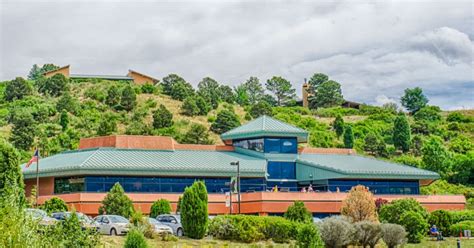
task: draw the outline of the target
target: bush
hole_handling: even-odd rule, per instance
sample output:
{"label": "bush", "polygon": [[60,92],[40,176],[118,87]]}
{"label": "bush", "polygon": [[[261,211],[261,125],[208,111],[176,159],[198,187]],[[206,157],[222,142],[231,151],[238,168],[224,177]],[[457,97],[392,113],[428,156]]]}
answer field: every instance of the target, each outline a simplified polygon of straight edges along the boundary
{"label": "bush", "polygon": [[66,204],[63,199],[56,197],[52,197],[52,198],[44,202],[44,204],[39,207],[49,214],[56,212],[59,212],[68,211],[67,205]]}
{"label": "bush", "polygon": [[126,237],[126,242],[125,240],[124,248],[147,248],[148,246],[147,242],[142,232],[141,233],[139,229],[134,228],[130,230]]}
{"label": "bush", "polygon": [[80,221],[77,215],[73,212],[69,217],[55,226],[51,226],[50,228],[44,236],[50,243],[52,247],[69,247],[74,248],[91,247],[89,248],[96,247],[99,243],[99,237],[96,231],[91,229],[82,229]]}
{"label": "bush", "polygon": [[400,224],[405,227],[405,229],[408,233],[408,241],[411,243],[420,243],[427,231],[428,230],[429,226],[426,220],[420,213],[412,211],[406,211],[405,213],[400,216]]}
{"label": "bush", "polygon": [[284,214],[284,217],[289,220],[298,222],[307,223],[311,223],[313,220],[311,212],[309,212],[302,201],[295,201],[293,205],[289,206],[287,210]]}
{"label": "bush", "polygon": [[356,237],[356,239],[358,244],[364,246],[362,247],[370,246],[371,248],[375,247],[377,243],[378,243],[382,236],[382,231],[381,226],[379,223],[375,223],[370,221],[363,221],[355,223]]}
{"label": "bush", "polygon": [[322,240],[318,229],[315,225],[311,223],[311,224],[308,223],[303,225],[298,229],[297,242],[298,247],[316,248],[323,247],[324,247],[324,244]]}
{"label": "bush", "polygon": [[156,129],[167,127],[171,127],[173,124],[173,114],[162,104],[161,104],[158,109],[153,112],[153,127]]}
{"label": "bush", "polygon": [[431,212],[428,219],[429,226],[436,225],[439,230],[440,231],[445,235],[449,234],[449,229],[453,223],[452,219],[453,219],[450,212],[445,210],[438,210]]}
{"label": "bush", "polygon": [[263,233],[261,233],[251,220],[247,218],[243,218],[242,220],[237,223],[236,224],[237,233],[238,237],[238,240],[244,242],[249,243],[257,241],[263,238]]}
{"label": "bush", "polygon": [[146,82],[148,83],[143,84],[141,87],[141,92],[147,94],[152,94],[154,93],[156,89],[153,84]]}
{"label": "bush", "polygon": [[451,213],[452,219],[452,223],[456,223],[464,221],[474,221],[474,210],[464,210],[462,211],[452,211]]}
{"label": "bush", "polygon": [[461,221],[461,222],[451,225],[450,230],[450,234],[453,236],[458,236],[465,230],[469,230],[474,231],[474,221]]}
{"label": "bush", "polygon": [[350,218],[354,222],[365,221],[363,220],[376,221],[377,219],[377,215],[375,202],[373,199],[373,195],[366,186],[358,185],[354,187],[353,186],[348,195],[344,200],[342,204],[341,210],[341,214]]}
{"label": "bush", "polygon": [[239,126],[240,126],[240,122],[236,114],[230,110],[224,109],[217,114],[216,120],[213,124],[212,122],[210,129],[214,132],[218,134],[221,134],[226,132]]}
{"label": "bush", "polygon": [[208,199],[207,190],[205,185],[203,181],[195,181],[192,186],[186,188],[182,199],[182,203],[180,206],[182,225],[184,230],[184,234],[189,237],[195,239],[202,239],[207,231],[208,223]]}
{"label": "bush", "polygon": [[165,199],[161,199],[156,201],[152,204],[150,211],[150,217],[152,218],[156,218],[156,216],[163,214],[170,214],[171,210],[171,206],[169,201]]}
{"label": "bush", "polygon": [[386,204],[381,207],[379,217],[380,221],[383,222],[396,224],[400,224],[400,219],[401,215],[407,211],[413,211],[419,213],[425,220],[428,216],[428,213],[424,207],[418,202],[415,199],[410,198],[406,199],[393,200],[390,204]]}
{"label": "bush", "polygon": [[320,230],[322,239],[324,242],[326,247],[330,248],[343,247],[353,243],[354,237],[356,231],[354,227],[346,218],[338,216],[332,216],[334,217],[325,218],[323,222],[320,225]]}
{"label": "bush", "polygon": [[394,248],[399,245],[402,245],[406,243],[406,236],[407,234],[403,226],[402,226],[395,224],[388,224],[386,223],[381,225],[382,237],[383,240],[385,244],[386,244],[388,248]]}
{"label": "bush", "polygon": [[117,181],[114,185],[103,200],[102,203],[103,204],[99,209],[99,214],[104,214],[104,213],[108,214],[117,215],[123,216],[127,218],[134,212],[133,205],[131,199],[125,194],[123,188]]}

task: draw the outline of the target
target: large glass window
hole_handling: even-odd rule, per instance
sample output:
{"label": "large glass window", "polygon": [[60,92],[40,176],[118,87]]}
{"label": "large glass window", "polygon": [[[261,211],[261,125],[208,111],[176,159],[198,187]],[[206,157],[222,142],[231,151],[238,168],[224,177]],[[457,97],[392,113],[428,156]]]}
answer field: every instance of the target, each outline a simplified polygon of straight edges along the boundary
{"label": "large glass window", "polygon": [[348,192],[353,186],[359,185],[363,185],[369,188],[369,190],[375,194],[419,194],[419,185],[418,181],[403,181],[381,180],[329,180],[329,184],[328,189],[332,191]]}
{"label": "large glass window", "polygon": [[270,179],[294,179],[296,178],[295,174],[296,168],[296,166],[294,162],[281,162],[269,161],[267,165],[267,172],[269,176],[267,177]]}
{"label": "large glass window", "polygon": [[296,138],[265,138],[264,143],[264,152],[267,153],[297,153],[297,142]]}
{"label": "large glass window", "polygon": [[54,193],[57,194],[80,192],[84,191],[84,178],[55,178],[54,187]]}
{"label": "large glass window", "polygon": [[233,141],[233,146],[251,150],[252,150],[260,152],[263,152],[264,142],[263,138],[260,138],[256,139],[250,139]]}

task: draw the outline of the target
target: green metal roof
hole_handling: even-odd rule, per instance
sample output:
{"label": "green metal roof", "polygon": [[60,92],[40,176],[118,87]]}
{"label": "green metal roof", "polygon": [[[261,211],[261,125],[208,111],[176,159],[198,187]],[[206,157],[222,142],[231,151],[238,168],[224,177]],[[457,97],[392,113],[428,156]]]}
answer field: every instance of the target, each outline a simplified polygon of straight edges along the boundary
{"label": "green metal roof", "polygon": [[297,180],[302,181],[319,180],[335,178],[386,179],[437,179],[440,177],[437,173],[405,165],[398,164],[361,156],[353,155],[301,154],[297,160]]}
{"label": "green metal roof", "polygon": [[[46,158],[40,159],[39,166],[39,177],[60,176],[89,175],[131,175],[154,176],[208,176],[227,177],[236,174],[236,167],[230,165],[230,162],[240,161],[240,165],[241,175],[245,177],[265,177],[266,161],[261,159],[234,152],[216,151],[202,151],[180,150],[170,151],[156,150],[121,149],[113,148],[98,148],[94,149],[89,149],[65,152]],[[36,175],[36,163],[27,168],[22,166],[25,178],[34,178]]]}
{"label": "green metal roof", "polygon": [[229,131],[221,135],[221,139],[226,140],[230,140],[248,138],[268,136],[277,137],[297,137],[299,142],[306,142],[308,138],[308,132],[304,130],[291,125],[272,118],[268,116],[264,115],[260,117],[236,128]]}

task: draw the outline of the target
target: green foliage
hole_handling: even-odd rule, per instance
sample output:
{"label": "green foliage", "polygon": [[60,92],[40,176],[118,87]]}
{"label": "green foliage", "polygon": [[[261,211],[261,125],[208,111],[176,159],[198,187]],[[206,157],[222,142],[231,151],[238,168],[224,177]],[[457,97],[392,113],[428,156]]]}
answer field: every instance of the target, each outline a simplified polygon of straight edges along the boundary
{"label": "green foliage", "polygon": [[199,95],[195,97],[196,105],[199,111],[198,112],[199,115],[207,115],[211,109],[211,106],[209,102]]}
{"label": "green foliage", "polygon": [[25,205],[24,185],[23,176],[19,163],[20,155],[17,150],[8,143],[2,139],[0,139],[0,205],[3,201],[7,201],[9,199],[4,199],[4,197],[13,196],[11,200],[15,200],[11,204],[21,207]]}
{"label": "green foliage", "polygon": [[409,165],[414,167],[421,168],[422,166],[422,162],[420,158],[412,155],[403,154],[403,155],[393,158],[393,161],[400,164]]}
{"label": "green foliage", "polygon": [[226,85],[220,85],[218,89],[219,99],[221,99],[221,101],[231,104],[233,104],[235,101],[235,96],[233,91],[231,87]]}
{"label": "green foliage", "polygon": [[32,88],[30,84],[27,81],[20,77],[18,77],[13,80],[7,82],[6,85],[4,95],[4,99],[7,101],[13,101],[18,99],[22,99],[26,96],[32,94]]}
{"label": "green foliage", "polygon": [[309,98],[311,108],[330,107],[337,106],[341,105],[344,101],[342,94],[341,87],[339,83],[333,80],[329,80],[322,83],[318,86],[316,91],[314,95]]}
{"label": "green foliage", "polygon": [[[449,177],[449,181],[455,183],[460,183],[468,185],[473,185],[474,179],[474,150],[466,154],[455,154],[455,155],[451,162],[452,166],[451,171]],[[471,187],[471,191],[474,191]]]}
{"label": "green foliage", "polygon": [[136,105],[136,94],[132,87],[131,86],[127,86],[123,89],[120,103],[121,107],[125,110],[127,111],[131,111]]}
{"label": "green foliage", "polygon": [[419,121],[422,120],[430,122],[440,121],[441,120],[441,116],[440,114],[441,110],[439,107],[435,106],[425,106],[417,111],[413,116],[415,120]]}
{"label": "green foliage", "polygon": [[142,232],[136,228],[132,228],[128,233],[126,236],[125,245],[124,243],[124,248],[145,248],[149,247],[147,242]]}
{"label": "green foliage", "polygon": [[435,210],[429,214],[428,222],[430,226],[435,225],[438,229],[440,231],[444,234],[448,234],[450,226],[453,224],[453,219],[450,212],[445,210]]}
{"label": "green foliage", "polygon": [[99,214],[120,215],[128,218],[134,211],[133,205],[131,199],[127,196],[126,196],[124,191],[120,183],[116,182],[102,202],[102,206],[99,209]]}
{"label": "green foliage", "polygon": [[72,96],[68,93],[67,92],[61,96],[56,105],[56,108],[58,112],[61,112],[62,110],[66,110],[66,111],[74,114],[78,114],[79,107],[79,103],[77,99]]}
{"label": "green foliage", "polygon": [[474,221],[474,210],[462,210],[460,211],[451,211],[450,214],[452,218],[452,223],[456,223],[464,221]]}
{"label": "green foliage", "polygon": [[67,112],[65,111],[67,110],[62,110],[60,117],[59,123],[61,126],[63,131],[67,129],[69,124],[69,117]]}
{"label": "green foliage", "polygon": [[104,102],[107,97],[107,93],[98,86],[87,88],[84,94],[87,97],[97,101],[101,103]]}
{"label": "green foliage", "polygon": [[28,76],[27,75],[28,80],[36,80],[44,76],[42,74],[41,72],[41,68],[36,64],[34,64],[30,70]]}
{"label": "green foliage", "polygon": [[474,118],[469,116],[466,116],[459,112],[450,112],[446,119],[448,122],[452,122],[467,123],[474,122]]}
{"label": "green foliage", "polygon": [[97,246],[99,243],[99,237],[95,230],[86,229],[82,229],[80,220],[74,211],[70,216],[63,221],[59,223],[54,227],[50,227],[44,236],[51,243],[52,247],[66,247],[77,248],[88,247],[92,248]]}
{"label": "green foliage", "polygon": [[186,83],[186,81],[182,78],[176,74],[170,74],[162,79],[162,83],[161,84],[163,91],[163,93],[167,95],[171,95],[173,86],[178,83]]}
{"label": "green foliage", "polygon": [[265,101],[261,101],[251,106],[249,112],[250,114],[253,118],[257,118],[263,115],[272,116],[272,108],[270,104]]}
{"label": "green foliage", "polygon": [[115,116],[111,114],[106,114],[100,121],[99,126],[97,131],[97,135],[100,136],[105,136],[110,135],[116,132],[117,130],[117,121]]}
{"label": "green foliage", "polygon": [[249,97],[244,85],[240,85],[236,87],[234,87],[235,95],[235,102],[241,106],[245,106],[249,104]]}
{"label": "green foliage", "polygon": [[23,150],[29,150],[33,143],[36,130],[35,129],[35,122],[32,115],[24,110],[16,112],[12,118],[11,122],[13,125],[12,132],[10,138],[10,142],[17,148]]}
{"label": "green foliage", "polygon": [[[264,90],[262,85],[257,77],[250,77],[246,82],[241,85],[243,90],[245,94],[241,93],[239,97],[239,95],[238,89],[237,92],[237,98],[245,98],[236,101],[240,104],[240,102],[244,102],[245,103],[240,105],[244,105],[248,104],[253,105],[260,101],[263,97],[264,93]],[[247,101],[245,99],[246,97]]]}
{"label": "green foliage", "polygon": [[341,115],[337,115],[335,119],[332,124],[332,126],[336,133],[339,138],[344,132],[344,121]]}
{"label": "green foliage", "polygon": [[309,212],[302,201],[295,201],[293,205],[289,206],[287,210],[284,214],[284,217],[289,220],[304,223],[312,223],[313,220],[311,212]]}
{"label": "green foliage", "polygon": [[218,134],[221,134],[226,132],[239,126],[240,126],[240,122],[236,114],[232,111],[225,109],[217,113],[216,121],[211,125],[210,130]]}
{"label": "green foliage", "polygon": [[187,97],[184,101],[181,107],[182,113],[185,115],[190,116],[194,116],[198,115],[201,111],[197,105],[196,98],[194,97]]}
{"label": "green foliage", "polygon": [[152,204],[150,211],[150,216],[151,218],[155,218],[159,215],[164,214],[170,214],[171,212],[171,206],[169,201],[165,199],[159,199]]}
{"label": "green foliage", "polygon": [[348,125],[349,126],[345,126],[344,131],[344,137],[343,135],[344,143],[344,147],[347,148],[353,148],[354,144],[354,135],[352,129],[352,127]]}
{"label": "green foliage", "polygon": [[428,102],[428,100],[424,94],[423,93],[421,88],[417,87],[416,88],[410,89],[409,88],[405,89],[405,93],[403,97],[402,95],[401,102],[402,106],[412,113],[415,113],[422,108],[425,107]]}
{"label": "green foliage", "polygon": [[184,135],[180,140],[181,143],[192,144],[214,144],[213,140],[209,137],[209,133],[206,127],[200,124],[197,124],[193,123],[190,128]]}
{"label": "green foliage", "polygon": [[146,82],[148,83],[143,84],[141,87],[141,92],[147,94],[153,94],[155,92],[156,88],[153,84]]}
{"label": "green foliage", "polygon": [[429,226],[426,220],[420,213],[412,211],[406,211],[400,216],[400,220],[399,221],[401,225],[405,227],[405,229],[408,233],[408,241],[411,243],[420,243],[423,238],[429,227]]}
{"label": "green foliage", "polygon": [[474,221],[461,221],[461,222],[451,225],[450,230],[450,234],[453,236],[459,236],[465,230],[474,230]]}
{"label": "green foliage", "polygon": [[206,188],[204,182],[200,181],[195,181],[192,186],[186,188],[182,198],[182,202],[180,206],[181,216],[182,225],[184,230],[184,234],[189,237],[195,239],[202,239],[206,233],[208,225],[208,197]]}
{"label": "green foliage", "polygon": [[276,98],[277,104],[279,106],[285,105],[289,101],[295,97],[295,89],[293,89],[291,83],[287,80],[281,77],[274,76],[273,78],[267,80],[266,85],[266,89],[273,93],[274,94]]}
{"label": "green foliage", "polygon": [[158,128],[171,127],[173,124],[173,114],[162,104],[161,104],[158,109],[153,112],[153,126],[154,128]]}
{"label": "green foliage", "polygon": [[317,91],[319,86],[323,83],[329,80],[329,77],[326,75],[322,73],[315,73],[310,79],[308,83],[309,83],[310,89],[310,93],[313,93]]}
{"label": "green foliage", "polygon": [[52,197],[52,198],[44,202],[44,204],[39,207],[49,214],[56,212],[63,212],[68,211],[67,205],[66,204],[63,199],[56,197]]}
{"label": "green foliage", "polygon": [[38,92],[47,95],[54,97],[60,96],[61,95],[69,90],[69,79],[64,76],[64,75],[60,74],[56,74],[51,77],[46,79],[47,80],[40,80],[40,82],[38,82]]}
{"label": "green foliage", "polygon": [[432,183],[428,186],[421,187],[421,194],[427,195],[440,194],[464,194],[462,195],[474,194],[474,189],[471,188],[463,185],[453,184],[448,183],[446,180],[439,179]]}
{"label": "green foliage", "polygon": [[318,229],[314,224],[310,223],[301,226],[298,230],[298,234],[296,239],[298,247],[317,248],[324,247],[324,244],[322,240]]}
{"label": "green foliage", "polygon": [[450,150],[457,153],[466,154],[474,149],[474,145],[469,138],[468,138],[464,136],[459,136],[453,139],[452,139],[449,145],[449,150]]}
{"label": "green foliage", "polygon": [[405,115],[400,115],[398,116],[397,116],[394,122],[393,135],[393,143],[396,148],[401,150],[405,152],[409,151],[410,147],[411,138],[410,127],[408,123],[408,121]]}
{"label": "green foliage", "polygon": [[405,199],[393,200],[390,204],[386,204],[381,207],[379,213],[379,218],[381,222],[397,224],[401,224],[400,220],[403,213],[410,211],[417,213],[424,219],[428,218],[428,213],[425,208],[421,206],[419,202],[412,198],[407,198]]}
{"label": "green foliage", "polygon": [[382,238],[384,242],[387,246],[389,248],[394,248],[400,245],[401,245],[405,244],[407,240],[406,237],[407,234],[403,226],[395,224],[391,224],[385,223],[381,225],[382,234]]}
{"label": "green foliage", "polygon": [[191,84],[188,83],[184,81],[179,81],[175,83],[174,83],[171,89],[170,95],[172,99],[179,100],[181,101],[189,97],[194,95],[194,90]]}
{"label": "green foliage", "polygon": [[360,111],[356,109],[348,108],[344,108],[339,106],[337,107],[323,108],[319,108],[315,110],[313,110],[314,114],[320,117],[337,117],[338,115],[345,116],[357,115],[361,115]]}
{"label": "green foliage", "polygon": [[219,91],[219,83],[213,79],[209,77],[205,77],[200,82],[199,81],[197,94],[203,97],[204,99],[210,103],[212,108],[215,109],[217,108],[219,103],[221,100],[220,95],[221,97],[221,93]]}
{"label": "green foliage", "polygon": [[108,89],[107,94],[107,96],[105,100],[105,103],[109,106],[114,108],[118,106],[120,103],[121,94],[120,90],[117,86],[113,85]]}
{"label": "green foliage", "polygon": [[451,157],[449,153],[445,147],[444,147],[441,139],[435,136],[431,136],[423,145],[422,150],[422,159],[425,169],[437,172],[443,175],[448,171],[449,167],[450,157]]}

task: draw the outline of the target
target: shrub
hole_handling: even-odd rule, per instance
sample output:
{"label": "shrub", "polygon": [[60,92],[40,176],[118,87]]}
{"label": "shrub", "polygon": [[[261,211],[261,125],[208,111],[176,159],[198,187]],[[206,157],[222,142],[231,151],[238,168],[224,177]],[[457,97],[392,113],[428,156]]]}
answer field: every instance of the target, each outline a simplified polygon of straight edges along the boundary
{"label": "shrub", "polygon": [[154,111],[153,116],[153,127],[157,129],[167,127],[171,127],[173,124],[173,114],[162,104],[161,104],[158,109]]}
{"label": "shrub", "polygon": [[50,229],[45,236],[53,247],[70,247],[74,248],[91,247],[96,247],[99,243],[99,237],[95,230],[89,229],[82,229],[80,221],[77,215],[73,212],[70,216],[63,221],[58,224]]}
{"label": "shrub", "polygon": [[117,181],[114,185],[103,200],[102,205],[99,209],[99,214],[111,214],[120,215],[125,217],[129,217],[133,212],[133,205],[131,199],[125,194],[123,189],[121,185]]}
{"label": "shrub", "polygon": [[386,204],[381,207],[379,217],[380,221],[390,223],[396,224],[400,224],[400,218],[403,213],[407,211],[413,211],[419,213],[425,220],[428,216],[428,213],[425,208],[421,206],[421,204],[414,199],[409,198],[407,199],[401,199],[392,201],[390,204]]}
{"label": "shrub", "polygon": [[190,116],[194,116],[199,114],[200,110],[198,106],[197,105],[195,97],[191,96],[190,96],[185,99],[184,99],[183,103],[181,107],[181,110],[184,115]]}
{"label": "shrub", "polygon": [[465,230],[474,230],[474,221],[461,221],[461,222],[451,225],[450,230],[450,234],[453,236],[458,236]]}
{"label": "shrub", "polygon": [[263,115],[272,116],[272,108],[270,104],[265,101],[261,101],[256,104],[251,106],[249,113],[253,118],[257,118]]}
{"label": "shrub", "polygon": [[214,132],[218,134],[221,134],[226,132],[239,126],[240,126],[240,122],[236,114],[230,110],[224,109],[217,114],[216,121],[211,125],[210,129]]}
{"label": "shrub", "polygon": [[351,126],[345,126],[343,135],[344,147],[347,148],[353,148],[354,144],[354,135]]}
{"label": "shrub", "polygon": [[374,248],[381,238],[382,236],[382,231],[381,226],[380,224],[369,221],[363,221],[355,223],[356,237],[356,239],[360,245],[364,247],[369,246],[372,248]]}
{"label": "shrub", "polygon": [[0,206],[3,206],[4,197],[11,195],[9,194],[16,196],[11,200],[17,200],[14,205],[17,206],[22,206],[25,204],[24,185],[23,176],[21,168],[19,165],[20,161],[20,155],[16,149],[11,145],[4,140],[0,140]]}
{"label": "shrub", "polygon": [[420,243],[422,239],[427,231],[429,227],[428,223],[425,219],[420,213],[412,211],[407,211],[401,215],[400,218],[400,224],[405,227],[405,229],[408,233],[408,241],[411,243]]}
{"label": "shrub", "polygon": [[264,239],[271,239],[278,243],[285,243],[292,239],[295,239],[298,230],[297,228],[298,224],[295,223],[280,217],[254,217],[253,220],[260,220],[264,222],[256,225],[261,227],[261,231],[264,235]]}
{"label": "shrub", "polygon": [[330,248],[343,247],[348,245],[352,243],[354,239],[355,231],[356,231],[352,224],[344,217],[336,216],[332,216],[334,217],[325,218],[323,222],[320,224],[320,228],[321,236],[324,242],[326,247]]}
{"label": "shrub", "polygon": [[236,224],[236,227],[238,236],[238,240],[244,242],[249,243],[257,241],[263,238],[263,233],[259,232],[257,228],[251,220],[247,218],[244,218]]}
{"label": "shrub", "polygon": [[450,227],[453,223],[452,219],[453,219],[450,212],[445,210],[437,210],[430,213],[428,220],[429,225],[436,225],[439,230],[440,231],[444,234],[446,235],[449,233],[449,229]]}
{"label": "shrub", "polygon": [[367,220],[372,221],[376,221],[377,217],[375,201],[373,199],[373,194],[369,191],[367,187],[360,185],[352,187],[348,195],[344,200],[342,204],[341,210],[341,214],[345,216],[350,218],[353,222],[357,222]]}
{"label": "shrub", "polygon": [[20,77],[17,77],[16,79],[6,82],[6,85],[4,95],[4,99],[7,101],[13,101],[19,99],[21,99],[28,95],[31,95],[33,90],[32,91],[32,86],[24,79]]}
{"label": "shrub", "polygon": [[130,230],[126,237],[126,240],[124,246],[126,248],[147,248],[148,246],[147,242],[142,232],[141,233],[139,229],[134,228]]}
{"label": "shrub", "polygon": [[451,212],[452,219],[452,223],[457,223],[463,221],[474,221],[474,210],[464,210],[462,211],[455,211]]}
{"label": "shrub", "polygon": [[146,82],[148,83],[143,84],[141,87],[141,92],[147,94],[152,94],[154,93],[156,89],[153,84]]}
{"label": "shrub", "polygon": [[198,239],[202,239],[207,231],[208,221],[208,197],[206,187],[203,181],[195,181],[192,186],[186,188],[182,199],[182,203],[180,206],[182,224],[184,231],[185,235],[191,238]]}
{"label": "shrub", "polygon": [[161,199],[156,201],[152,204],[150,211],[150,217],[152,218],[156,218],[156,216],[163,214],[170,214],[171,210],[171,206],[169,201],[165,199]]}
{"label": "shrub", "polygon": [[302,225],[302,226],[298,229],[297,242],[298,247],[317,248],[325,246],[322,240],[318,229],[314,224],[310,223]]}
{"label": "shrub", "polygon": [[67,211],[68,209],[66,204],[63,199],[56,197],[52,197],[52,198],[44,202],[44,204],[39,207],[49,214],[56,212],[60,212]]}
{"label": "shrub", "polygon": [[382,238],[384,242],[387,246],[389,248],[394,248],[399,245],[405,244],[406,242],[406,236],[407,234],[405,230],[402,226],[395,224],[388,224],[386,223],[381,225],[382,237]]}
{"label": "shrub", "polygon": [[310,223],[313,221],[311,212],[309,212],[302,201],[295,201],[293,205],[289,206],[287,210],[284,214],[284,217],[289,220],[299,222],[306,223]]}

